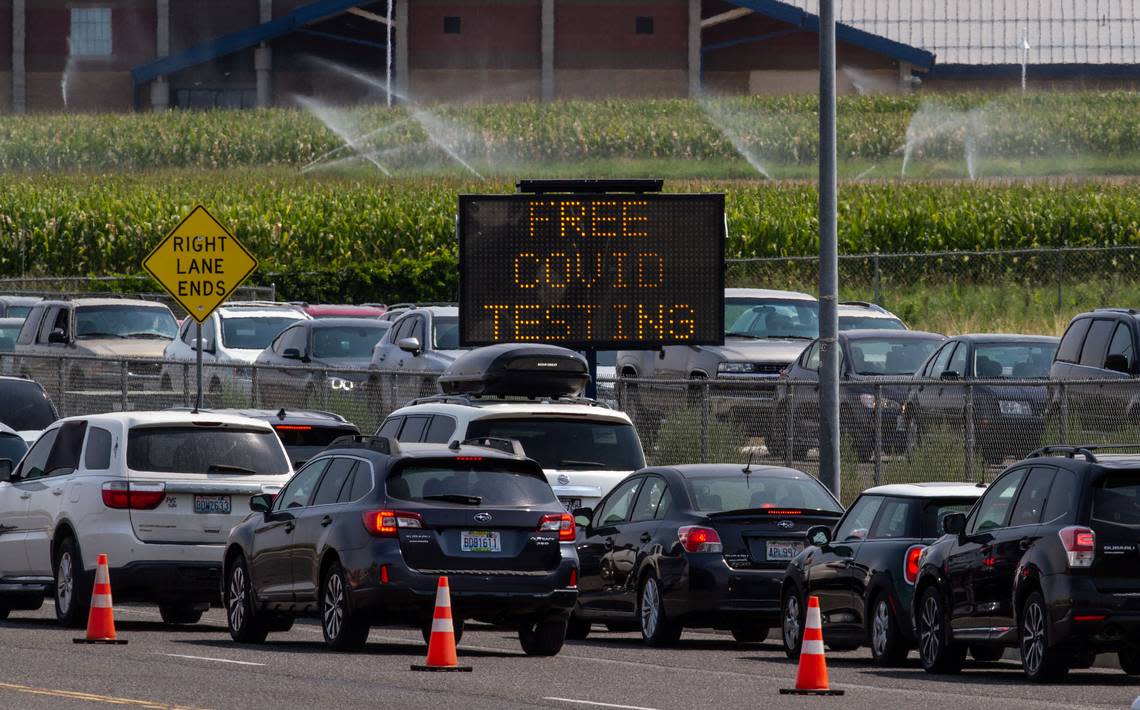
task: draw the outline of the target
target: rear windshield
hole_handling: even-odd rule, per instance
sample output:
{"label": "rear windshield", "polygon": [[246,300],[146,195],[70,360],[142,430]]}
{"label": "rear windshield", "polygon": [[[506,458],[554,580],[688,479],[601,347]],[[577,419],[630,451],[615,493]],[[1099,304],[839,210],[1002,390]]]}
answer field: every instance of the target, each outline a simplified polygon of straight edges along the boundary
{"label": "rear windshield", "polygon": [[841,508],[817,480],[808,478],[783,478],[765,477],[743,474],[734,476],[686,479],[686,486],[695,509],[702,512],[714,513],[727,511],[772,508],[787,508],[843,512]]}
{"label": "rear windshield", "polygon": [[546,470],[593,470],[632,471],[644,467],[644,455],[633,427],[629,424],[579,420],[526,418],[522,419],[484,419],[472,421],[468,426],[467,438],[493,437],[519,440],[527,456],[535,460]]}
{"label": "rear windshield", "polygon": [[362,324],[358,326],[342,326],[315,328],[313,336],[313,355],[317,358],[370,358],[374,347],[387,331],[387,327],[377,324]]}
{"label": "rear windshield", "polygon": [[355,435],[359,433],[355,427],[345,426],[319,426],[282,424],[274,427],[283,444],[287,449],[291,447],[310,447],[317,446],[324,447],[328,445],[338,437],[349,435]]}
{"label": "rear windshield", "polygon": [[909,375],[915,372],[942,341],[938,339],[894,338],[882,339],[854,339],[849,341],[847,351],[853,370],[860,375]]}
{"label": "rear windshield", "polygon": [[128,436],[127,460],[129,468],[140,471],[168,473],[203,473],[276,475],[290,473],[290,466],[277,438],[270,429],[244,429],[197,426],[162,426],[131,429]]}
{"label": "rear windshield", "polygon": [[845,331],[867,329],[908,330],[902,321],[892,318],[857,316],[839,316],[839,331]]}
{"label": "rear windshield", "polygon": [[1093,491],[1092,520],[1130,527],[1140,527],[1140,471],[1112,472],[1099,481]]}
{"label": "rear windshield", "polygon": [[976,499],[964,498],[950,498],[931,501],[924,505],[923,510],[921,538],[936,538],[943,536],[943,519],[948,515],[955,513],[967,514],[973,507]]}
{"label": "rear windshield", "polygon": [[978,378],[1044,378],[1048,376],[1057,347],[1057,343],[1034,344],[1028,345],[1021,343],[988,343],[977,345],[975,349],[975,373]]}
{"label": "rear windshield", "polygon": [[43,430],[57,419],[56,413],[44,390],[36,383],[28,381],[10,381],[0,384],[0,422],[17,431],[30,430]]}
{"label": "rear windshield", "polygon": [[477,467],[469,464],[444,465],[438,464],[405,466],[389,476],[386,483],[388,496],[397,499],[443,505],[508,507],[542,505],[557,502],[554,493],[546,480],[525,472],[515,472],[493,460],[494,468]]}
{"label": "rear windshield", "polygon": [[221,319],[222,344],[230,349],[250,349],[263,350],[269,346],[274,338],[290,325],[297,322],[298,318],[278,317],[227,317]]}
{"label": "rear windshield", "polygon": [[0,433],[0,459],[7,459],[11,461],[13,466],[21,460],[28,447],[22,438],[16,435],[5,433]]}

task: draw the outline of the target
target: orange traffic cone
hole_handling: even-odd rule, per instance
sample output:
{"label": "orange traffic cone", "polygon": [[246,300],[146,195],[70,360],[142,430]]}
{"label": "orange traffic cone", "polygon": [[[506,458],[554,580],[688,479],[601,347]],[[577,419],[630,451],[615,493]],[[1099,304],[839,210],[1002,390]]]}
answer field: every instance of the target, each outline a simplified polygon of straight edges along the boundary
{"label": "orange traffic cone", "polygon": [[460,666],[457,659],[456,644],[451,609],[448,578],[442,575],[438,581],[436,601],[429,640],[427,657],[425,665],[411,664],[411,671],[438,671],[469,672],[473,669],[469,666]]}
{"label": "orange traffic cone", "polygon": [[819,603],[818,596],[809,597],[796,681],[794,689],[780,689],[780,694],[837,696],[845,694],[843,690],[830,690],[824,650]]}
{"label": "orange traffic cone", "polygon": [[87,629],[85,638],[74,638],[74,643],[127,644],[126,640],[117,640],[113,617],[111,588],[109,578],[108,558],[106,554],[99,554],[97,560],[97,567],[93,593],[91,599]]}

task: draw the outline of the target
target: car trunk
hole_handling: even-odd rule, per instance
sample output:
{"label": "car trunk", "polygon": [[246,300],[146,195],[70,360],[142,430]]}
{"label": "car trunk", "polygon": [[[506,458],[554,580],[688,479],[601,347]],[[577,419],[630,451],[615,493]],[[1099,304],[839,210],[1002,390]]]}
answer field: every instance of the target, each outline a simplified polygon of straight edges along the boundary
{"label": "car trunk", "polygon": [[795,508],[757,508],[708,514],[711,527],[716,530],[722,542],[725,559],[729,566],[738,569],[782,569],[803,550],[807,529],[817,525],[833,526],[841,513]]}
{"label": "car trunk", "polygon": [[1110,593],[1140,593],[1140,471],[1110,471],[1093,483],[1091,512],[1089,527],[1096,533],[1096,553],[1090,572],[1099,591]]}

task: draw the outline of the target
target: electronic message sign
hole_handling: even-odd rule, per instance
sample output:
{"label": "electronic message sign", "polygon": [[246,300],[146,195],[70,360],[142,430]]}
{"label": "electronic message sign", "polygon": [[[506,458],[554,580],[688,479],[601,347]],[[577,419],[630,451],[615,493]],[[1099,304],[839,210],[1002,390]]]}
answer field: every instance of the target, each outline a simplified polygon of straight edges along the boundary
{"label": "electronic message sign", "polygon": [[503,342],[544,342],[579,349],[637,349],[679,344],[722,344],[725,229],[723,194],[548,194],[460,195],[458,222],[460,261],[460,341],[466,347]]}

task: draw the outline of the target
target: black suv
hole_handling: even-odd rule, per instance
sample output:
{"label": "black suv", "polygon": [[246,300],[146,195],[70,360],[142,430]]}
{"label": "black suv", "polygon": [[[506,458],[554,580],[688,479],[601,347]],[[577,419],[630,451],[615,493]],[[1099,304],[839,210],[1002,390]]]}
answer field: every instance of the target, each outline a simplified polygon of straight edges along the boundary
{"label": "black suv", "polygon": [[251,497],[251,515],[231,530],[224,559],[223,596],[231,636],[238,642],[263,642],[270,631],[288,630],[295,616],[320,614],[326,645],[339,651],[362,648],[372,624],[418,625],[429,637],[438,577],[448,575],[457,639],[462,634],[462,619],[476,619],[517,628],[523,650],[529,655],[554,655],[563,647],[570,611],[578,598],[574,519],[560,505],[537,463],[524,457],[517,441],[481,440],[478,445],[400,445],[388,438],[343,437],[302,467],[275,498],[268,494]]}
{"label": "black suv", "polygon": [[1004,471],[990,486],[969,514],[950,514],[943,521],[945,536],[922,552],[912,611],[922,665],[930,673],[952,673],[960,670],[968,647],[1019,647],[1025,674],[1033,681],[1058,680],[1072,668],[1089,668],[1098,653],[1115,650],[1125,674],[1140,675],[1140,454],[1098,455],[1097,451],[1137,447],[1045,447]]}

